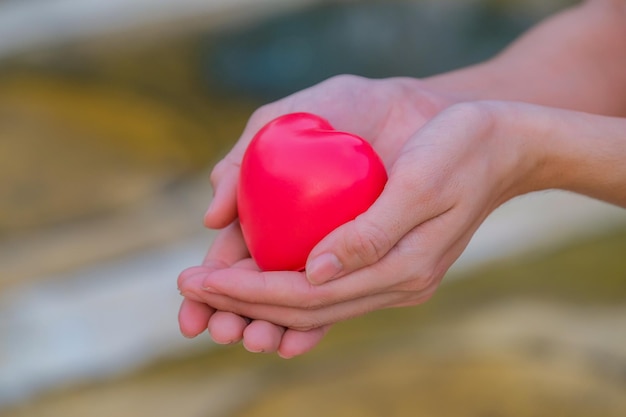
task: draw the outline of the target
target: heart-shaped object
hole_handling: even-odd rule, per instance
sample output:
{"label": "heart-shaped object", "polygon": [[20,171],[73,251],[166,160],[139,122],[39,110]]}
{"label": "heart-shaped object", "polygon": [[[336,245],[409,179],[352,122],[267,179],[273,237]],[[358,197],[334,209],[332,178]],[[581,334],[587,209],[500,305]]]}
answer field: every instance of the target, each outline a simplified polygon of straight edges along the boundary
{"label": "heart-shaped object", "polygon": [[302,270],[310,252],[318,242],[337,227],[351,220],[368,209],[381,193],[387,180],[387,176],[383,163],[369,143],[355,135],[335,130],[326,119],[308,113],[292,113],[277,118],[262,128],[251,141],[242,160],[237,198],[239,218],[244,238],[251,255],[262,270]]}

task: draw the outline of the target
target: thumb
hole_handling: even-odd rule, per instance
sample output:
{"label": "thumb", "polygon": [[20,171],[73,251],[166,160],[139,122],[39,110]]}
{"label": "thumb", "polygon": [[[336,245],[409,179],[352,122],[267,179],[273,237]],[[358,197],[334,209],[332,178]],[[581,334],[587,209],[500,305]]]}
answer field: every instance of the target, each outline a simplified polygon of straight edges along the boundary
{"label": "thumb", "polygon": [[406,234],[423,221],[429,218],[428,213],[421,213],[416,209],[422,205],[415,202],[418,198],[415,183],[395,179],[391,176],[380,196],[367,211],[358,216],[353,220],[337,228],[316,245],[309,255],[305,270],[307,278],[312,284],[321,284],[377,262],[385,256]]}

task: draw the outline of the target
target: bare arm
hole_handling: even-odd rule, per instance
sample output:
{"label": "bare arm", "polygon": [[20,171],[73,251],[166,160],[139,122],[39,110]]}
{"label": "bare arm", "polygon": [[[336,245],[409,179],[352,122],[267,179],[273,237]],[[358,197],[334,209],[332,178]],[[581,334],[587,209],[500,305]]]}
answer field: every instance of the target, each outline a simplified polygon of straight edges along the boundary
{"label": "bare arm", "polygon": [[533,160],[533,167],[523,179],[527,184],[515,194],[519,194],[537,189],[559,189],[571,191],[609,202],[626,208],[626,119],[529,105],[503,105],[504,111],[498,111],[499,124],[505,128],[497,135],[516,143],[522,153],[526,149],[532,149],[526,156]]}
{"label": "bare arm", "polygon": [[484,99],[513,100],[613,116],[626,116],[626,0],[589,0],[577,6],[559,13],[541,23],[522,36],[501,53],[490,60],[477,65],[426,79],[427,83],[439,91],[446,91],[465,100]]}

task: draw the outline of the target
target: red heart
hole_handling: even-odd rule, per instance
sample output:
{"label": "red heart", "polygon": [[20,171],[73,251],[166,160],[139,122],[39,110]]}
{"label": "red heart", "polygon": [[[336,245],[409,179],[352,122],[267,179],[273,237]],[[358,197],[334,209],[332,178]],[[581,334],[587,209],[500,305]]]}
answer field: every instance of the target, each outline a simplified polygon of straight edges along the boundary
{"label": "red heart", "polygon": [[262,270],[303,270],[309,253],[319,241],[337,227],[353,219],[367,209],[381,193],[387,180],[387,175],[382,161],[368,142],[353,134],[336,131],[324,118],[308,113],[294,113],[279,117],[262,128],[251,141],[242,161],[238,191],[238,211],[244,238],[251,255]]}

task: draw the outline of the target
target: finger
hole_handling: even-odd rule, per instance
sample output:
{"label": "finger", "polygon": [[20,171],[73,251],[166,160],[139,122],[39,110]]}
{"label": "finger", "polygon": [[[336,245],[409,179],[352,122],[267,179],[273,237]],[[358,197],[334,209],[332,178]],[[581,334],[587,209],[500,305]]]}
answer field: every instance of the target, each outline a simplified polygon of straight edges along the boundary
{"label": "finger", "polygon": [[[306,265],[306,277],[312,283],[318,285],[378,262],[408,233],[417,226],[445,212],[451,207],[438,204],[437,189],[431,184],[412,167],[398,161],[382,193],[369,209],[351,221],[339,227],[319,242],[311,252]],[[414,178],[421,178],[425,180],[417,184]]]}
{"label": "finger", "polygon": [[192,266],[194,267],[187,268],[180,273],[177,279],[177,287],[182,294],[182,290],[185,281],[193,276],[200,274],[204,274],[205,275],[212,270],[206,266]]}
{"label": "finger", "polygon": [[252,269],[226,269],[205,273],[202,283],[193,288],[196,297],[203,299],[205,292],[225,295],[238,300],[256,304],[264,304],[307,309],[315,309],[375,294],[398,290],[417,291],[430,285],[442,277],[450,265],[460,254],[457,249],[451,252],[451,248],[460,240],[466,245],[479,222],[474,222],[458,207],[443,215],[427,221],[407,234],[385,257],[375,264],[358,270],[338,279],[322,285],[311,285],[302,273],[287,271],[262,272]]}
{"label": "finger", "polygon": [[400,291],[378,294],[348,301],[313,310],[301,308],[249,303],[218,294],[209,293],[205,294],[205,302],[222,311],[230,311],[244,317],[250,317],[256,320],[262,320],[291,329],[306,331],[360,316],[379,309],[397,306],[405,306],[417,304],[426,300],[433,294],[435,288],[428,288],[422,291],[414,292]]}
{"label": "finger", "polygon": [[181,304],[178,317],[179,325],[181,333],[186,337],[191,338],[195,337],[206,330],[209,321],[215,310],[206,304],[188,299],[184,298]]}
{"label": "finger", "polygon": [[264,272],[245,266],[243,261],[235,265],[241,266],[201,273],[195,279],[193,285],[184,285],[181,289],[201,298],[207,293],[220,294],[251,303],[270,304],[297,307],[316,307],[319,300],[325,300],[329,303],[340,301],[321,287],[314,287],[307,281],[302,273],[290,271],[280,271]]}
{"label": "finger", "polygon": [[201,307],[197,299],[187,298],[190,294],[189,288],[202,285],[202,280],[198,280],[198,277],[202,277],[209,271],[219,268],[225,268],[236,262],[247,255],[247,250],[243,243],[240,229],[237,222],[234,222],[223,230],[219,232],[201,266],[196,266],[183,270],[178,278],[177,282],[179,290],[186,298],[181,307],[180,321],[181,332],[184,326],[183,334],[192,334],[198,330],[202,321],[203,331],[207,326],[208,318],[212,314],[205,318],[207,322],[203,322],[206,315],[206,311],[214,312],[210,306]]}
{"label": "finger", "polygon": [[177,282],[179,290],[184,287],[183,282],[191,277],[200,273],[207,273],[212,270],[226,268],[245,258],[249,257],[249,253],[245,244],[238,221],[234,221],[226,227],[218,232],[211,245],[201,265],[188,268],[182,271],[179,275]]}
{"label": "finger", "polygon": [[[392,252],[375,265],[355,271],[339,280],[335,280],[322,285],[312,285],[301,272],[289,271],[259,271],[253,261],[249,258],[237,263],[237,267],[215,270],[208,270],[195,276],[192,284],[181,287],[181,291],[186,292],[198,299],[203,299],[205,292],[219,294],[250,303],[274,305],[314,309],[366,296],[384,292],[412,277],[416,268],[416,263],[419,258],[410,253],[411,247],[405,250]],[[424,257],[431,257],[429,253],[422,249]]]}
{"label": "finger", "polygon": [[[244,339],[244,345],[246,349],[252,352],[275,352],[280,344],[285,328],[271,323],[260,320],[254,320],[252,321],[234,313],[219,311],[213,314],[209,323],[209,330],[214,341],[223,344],[228,344],[237,342]],[[250,267],[244,261],[233,265],[233,267]]]}
{"label": "finger", "polygon": [[244,240],[238,220],[233,222],[218,232],[207,253],[202,264],[206,266],[211,266],[217,269],[228,267],[241,260],[249,257],[249,253]]}
{"label": "finger", "polygon": [[248,322],[245,318],[233,313],[222,311],[216,311],[210,318],[207,327],[212,339],[219,344],[230,344],[239,342],[242,338]]}
{"label": "finger", "polygon": [[286,359],[301,355],[310,351],[322,340],[331,327],[331,325],[327,325],[306,331],[302,331],[291,329],[286,330],[283,336],[277,351],[279,356]]}
{"label": "finger", "polygon": [[[192,268],[187,279],[183,281],[182,290],[188,297],[191,292],[189,288],[201,288],[204,276],[208,271],[230,267],[236,265],[249,256],[238,222],[234,221],[218,233],[203,261],[204,269]],[[207,326],[213,340],[220,344],[230,344],[238,342],[243,339],[243,333],[250,320],[231,312],[217,311],[211,316]]]}
{"label": "finger", "polygon": [[285,328],[263,320],[254,320],[246,327],[243,333],[243,342],[244,346],[248,351],[258,353],[269,353],[276,352],[281,342],[283,335],[285,332]]}
{"label": "finger", "polygon": [[208,329],[211,336],[214,341],[219,344],[231,344],[240,341],[243,337],[243,333],[250,320],[234,313],[221,311],[216,311],[216,309],[206,303],[205,300],[195,297],[190,288],[200,288],[202,284],[205,272],[211,270],[210,268],[202,267],[189,268],[189,273],[184,280],[180,281],[181,287],[181,292],[185,297],[179,315],[179,322],[183,335],[190,337],[195,337],[206,329]]}
{"label": "finger", "polygon": [[[358,298],[383,292],[397,284],[405,275],[406,265],[395,265],[395,270],[393,274],[388,274],[389,264],[386,260],[370,268],[357,271],[341,280],[337,280],[322,286],[315,286],[309,283],[303,273],[291,271],[271,271],[265,272],[250,268],[239,267],[208,271],[200,273],[191,280],[187,280],[180,289],[187,296],[202,300],[206,294],[217,294],[253,304],[264,304],[307,309],[314,309]],[[244,265],[243,261],[235,265]]]}
{"label": "finger", "polygon": [[214,229],[220,229],[234,221],[237,216],[237,203],[236,192],[239,174],[239,165],[223,159],[213,170],[211,176],[211,181],[213,184],[213,197],[204,216],[204,225],[209,228]]}

